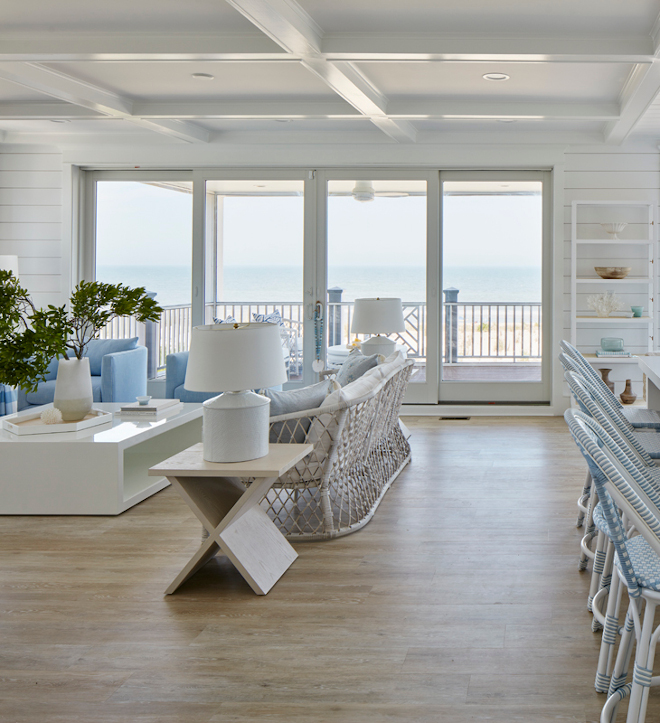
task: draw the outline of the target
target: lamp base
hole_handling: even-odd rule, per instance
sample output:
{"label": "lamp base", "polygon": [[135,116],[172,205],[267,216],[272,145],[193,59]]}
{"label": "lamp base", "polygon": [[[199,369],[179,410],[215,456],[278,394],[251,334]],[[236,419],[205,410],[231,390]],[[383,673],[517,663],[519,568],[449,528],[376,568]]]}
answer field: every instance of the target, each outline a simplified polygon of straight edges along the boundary
{"label": "lamp base", "polygon": [[203,458],[210,462],[239,462],[251,460],[266,456],[269,450],[269,420],[270,402],[268,398],[250,391],[226,392],[203,403]]}
{"label": "lamp base", "polygon": [[374,354],[381,354],[386,357],[393,353],[396,349],[396,345],[395,341],[381,335],[377,335],[369,338],[361,343],[361,351],[366,356],[370,356]]}

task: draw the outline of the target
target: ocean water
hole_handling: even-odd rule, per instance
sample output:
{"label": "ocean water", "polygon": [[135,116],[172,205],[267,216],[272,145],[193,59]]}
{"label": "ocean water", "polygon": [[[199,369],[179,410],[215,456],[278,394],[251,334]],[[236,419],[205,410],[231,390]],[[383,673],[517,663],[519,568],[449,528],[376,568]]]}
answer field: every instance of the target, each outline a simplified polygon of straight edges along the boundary
{"label": "ocean water", "polygon": [[[444,269],[443,288],[453,287],[459,289],[458,300],[462,302],[541,302],[541,269],[537,267],[497,267],[457,266]],[[328,269],[328,288],[338,287],[343,290],[342,301],[352,301],[356,298],[374,296],[400,297],[405,302],[425,301],[425,271],[423,267],[360,266],[335,266]],[[224,268],[223,291],[219,300],[238,302],[294,302],[302,300],[302,268],[290,266],[232,266]],[[181,266],[161,266],[116,265],[97,267],[97,277],[100,281],[145,287],[157,293],[156,299],[163,305],[187,304],[191,303],[191,268]]]}

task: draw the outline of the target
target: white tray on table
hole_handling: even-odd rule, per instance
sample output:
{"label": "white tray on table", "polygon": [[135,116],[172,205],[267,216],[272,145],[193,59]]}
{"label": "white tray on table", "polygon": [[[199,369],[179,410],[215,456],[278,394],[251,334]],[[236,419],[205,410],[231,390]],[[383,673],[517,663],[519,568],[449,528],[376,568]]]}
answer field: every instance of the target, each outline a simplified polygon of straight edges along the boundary
{"label": "white tray on table", "polygon": [[71,422],[64,422],[56,424],[46,424],[41,421],[41,414],[45,409],[41,406],[39,411],[15,413],[3,418],[3,427],[6,431],[18,435],[28,435],[71,432],[79,431],[87,428],[112,422],[113,418],[112,412],[93,408],[82,420]]}

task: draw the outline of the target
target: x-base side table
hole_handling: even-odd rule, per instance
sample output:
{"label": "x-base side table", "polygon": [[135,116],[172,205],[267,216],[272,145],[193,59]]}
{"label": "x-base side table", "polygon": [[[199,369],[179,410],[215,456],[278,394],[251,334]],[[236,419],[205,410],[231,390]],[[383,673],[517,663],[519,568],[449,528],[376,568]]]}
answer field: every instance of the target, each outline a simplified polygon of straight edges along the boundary
{"label": "x-base side table", "polygon": [[[313,450],[311,444],[271,444],[265,457],[245,462],[227,463],[214,463],[205,461],[202,456],[203,444],[197,444],[149,469],[149,475],[166,477],[195,514],[210,535],[166,590],[166,594],[172,594],[220,550],[231,560],[255,593],[265,596],[298,556],[293,548],[260,506],[260,502],[277,479]],[[247,488],[239,481],[241,477],[255,477],[254,482]]]}

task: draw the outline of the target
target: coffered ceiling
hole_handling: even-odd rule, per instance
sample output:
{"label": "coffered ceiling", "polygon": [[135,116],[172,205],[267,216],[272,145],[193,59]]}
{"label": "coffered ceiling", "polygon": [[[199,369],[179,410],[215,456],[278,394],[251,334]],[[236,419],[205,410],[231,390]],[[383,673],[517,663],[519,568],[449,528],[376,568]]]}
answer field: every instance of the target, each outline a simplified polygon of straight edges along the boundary
{"label": "coffered ceiling", "polygon": [[236,143],[355,142],[399,144],[474,142],[604,143],[618,146],[629,139],[660,139],[660,2],[656,0],[497,0],[250,0],[114,0],[102,3],[85,0],[24,0],[4,5],[0,33],[0,140],[7,142],[100,142]]}

